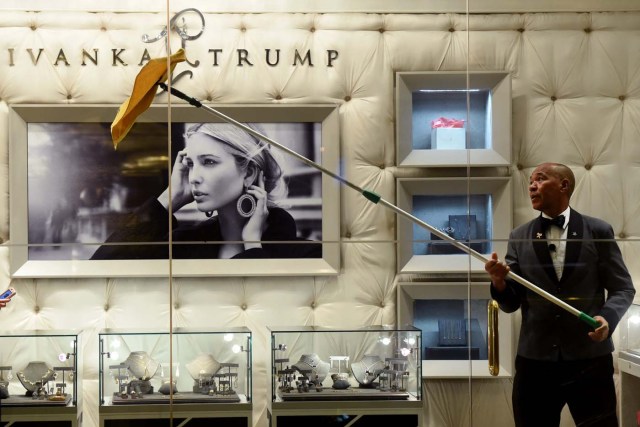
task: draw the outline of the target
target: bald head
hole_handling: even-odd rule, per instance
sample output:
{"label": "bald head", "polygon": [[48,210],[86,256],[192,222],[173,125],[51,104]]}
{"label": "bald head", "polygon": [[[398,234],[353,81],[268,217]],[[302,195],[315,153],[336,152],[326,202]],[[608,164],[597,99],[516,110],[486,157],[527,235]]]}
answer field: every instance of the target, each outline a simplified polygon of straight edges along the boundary
{"label": "bald head", "polygon": [[551,174],[552,174],[561,181],[567,180],[568,184],[568,198],[570,198],[575,188],[575,177],[571,169],[567,166],[563,164],[557,163],[545,163],[541,165],[547,165]]}
{"label": "bald head", "polygon": [[565,165],[557,163],[543,163],[536,167],[530,177],[529,190],[529,194],[533,208],[553,217],[563,212],[569,205],[569,201],[574,190],[575,186],[575,177],[570,168]]}

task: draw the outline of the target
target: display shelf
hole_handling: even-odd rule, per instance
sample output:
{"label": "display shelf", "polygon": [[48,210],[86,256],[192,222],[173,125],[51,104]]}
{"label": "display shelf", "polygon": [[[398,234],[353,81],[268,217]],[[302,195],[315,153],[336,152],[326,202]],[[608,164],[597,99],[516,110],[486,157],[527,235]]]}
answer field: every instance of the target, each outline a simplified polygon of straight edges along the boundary
{"label": "display shelf", "polygon": [[[448,72],[396,72],[396,156],[399,167],[429,166],[433,167],[470,166],[505,166],[511,164],[511,77],[507,71],[480,71],[462,72],[452,71]],[[447,128],[443,131],[432,129],[432,121],[441,118],[464,120],[464,128],[453,130]]]}
{"label": "display shelf", "polygon": [[[422,330],[423,342],[422,374],[424,378],[492,378],[488,368],[487,347],[487,304],[490,298],[489,282],[398,282],[397,311],[398,324],[411,323]],[[513,373],[513,318],[508,314],[500,311],[498,315],[499,333],[499,374],[495,377],[511,377]]]}
{"label": "display shelf", "polygon": [[620,346],[621,350],[618,355],[618,367],[620,371],[620,418],[621,426],[637,426],[640,415],[640,383],[640,304],[632,304],[618,326],[620,337]]}
{"label": "display shelf", "polygon": [[158,425],[172,418],[193,418],[196,425],[204,425],[213,419],[221,426],[251,425],[251,371],[251,333],[246,327],[214,330],[210,329],[189,329],[177,328],[172,331],[104,329],[99,333],[100,425],[116,427],[132,422],[137,426]]}
{"label": "display shelf", "polygon": [[77,427],[82,417],[82,398],[77,384],[81,384],[82,358],[78,353],[80,337],[77,331],[43,330],[30,331],[0,331],[0,419],[1,425],[53,425]]}
{"label": "display shelf", "polygon": [[[489,178],[485,177],[454,178],[398,178],[397,183],[397,203],[399,207],[475,250],[487,256],[492,252],[506,253],[506,239],[511,229],[511,219],[512,199],[510,178],[506,177]],[[399,273],[430,273],[457,274],[470,272],[477,273],[484,273],[484,263],[467,255],[449,243],[442,240],[428,230],[400,217],[397,226],[398,247],[397,268]]]}

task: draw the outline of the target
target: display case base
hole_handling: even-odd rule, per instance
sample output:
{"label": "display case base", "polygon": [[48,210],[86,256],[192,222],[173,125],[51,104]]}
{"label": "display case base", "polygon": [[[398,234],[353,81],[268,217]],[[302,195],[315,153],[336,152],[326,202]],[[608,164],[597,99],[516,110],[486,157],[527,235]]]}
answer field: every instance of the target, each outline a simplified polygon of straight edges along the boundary
{"label": "display case base", "polygon": [[99,407],[99,427],[168,427],[178,425],[188,427],[201,427],[214,425],[221,427],[252,427],[252,404],[243,399],[243,403],[185,403],[163,404],[113,405],[109,404]]}
{"label": "display case base", "polygon": [[15,427],[38,427],[42,426],[53,427],[79,427],[81,423],[82,414],[76,406],[6,406],[3,400],[0,404],[0,427],[8,426]]}
{"label": "display case base", "polygon": [[310,401],[298,402],[273,402],[268,411],[269,427],[318,427],[322,426],[377,427],[381,425],[392,425],[396,427],[414,427],[422,425],[422,401],[412,400],[408,401],[361,401],[339,402],[335,401],[327,402]]}

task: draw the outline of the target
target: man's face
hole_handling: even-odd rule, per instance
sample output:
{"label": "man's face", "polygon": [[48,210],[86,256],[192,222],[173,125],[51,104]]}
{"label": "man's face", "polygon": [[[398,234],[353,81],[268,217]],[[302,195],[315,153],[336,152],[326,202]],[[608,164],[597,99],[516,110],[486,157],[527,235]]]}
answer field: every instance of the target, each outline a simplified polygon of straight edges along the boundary
{"label": "man's face", "polygon": [[566,209],[568,181],[564,180],[554,172],[553,166],[546,164],[542,164],[535,169],[531,175],[529,183],[529,195],[533,208],[546,214],[553,217],[559,214]]}

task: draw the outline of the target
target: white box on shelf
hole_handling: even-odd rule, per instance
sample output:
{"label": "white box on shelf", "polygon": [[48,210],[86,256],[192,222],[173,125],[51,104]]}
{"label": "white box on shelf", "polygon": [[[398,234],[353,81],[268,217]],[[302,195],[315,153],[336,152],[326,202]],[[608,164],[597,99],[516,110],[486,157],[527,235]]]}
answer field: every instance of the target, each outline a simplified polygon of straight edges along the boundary
{"label": "white box on shelf", "polygon": [[460,150],[466,148],[466,133],[464,128],[432,128],[431,133],[431,143],[433,149],[453,149]]}

